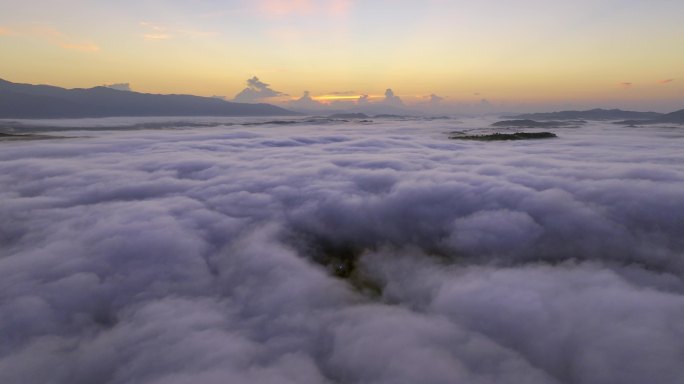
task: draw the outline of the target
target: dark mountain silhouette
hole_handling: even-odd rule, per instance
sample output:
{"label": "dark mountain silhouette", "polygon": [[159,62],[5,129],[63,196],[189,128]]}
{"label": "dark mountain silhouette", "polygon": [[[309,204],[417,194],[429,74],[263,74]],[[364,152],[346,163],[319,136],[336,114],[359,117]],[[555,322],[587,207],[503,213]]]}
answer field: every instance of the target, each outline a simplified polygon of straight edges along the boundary
{"label": "dark mountain silhouette", "polygon": [[627,125],[638,125],[661,124],[684,124],[684,109],[662,115],[658,118],[647,120],[627,120],[616,122],[616,124]]}
{"label": "dark mountain silhouette", "polygon": [[336,113],[328,116],[329,118],[350,119],[367,119],[371,117],[363,113]]}
{"label": "dark mountain silhouette", "polygon": [[655,119],[663,116],[663,114],[654,112],[644,112],[626,111],[618,109],[594,109],[583,111],[563,111],[547,113],[538,113],[524,114],[512,116],[508,116],[505,118],[540,120],[621,120],[625,119],[634,120],[646,120]]}
{"label": "dark mountain silhouette", "polygon": [[682,124],[684,123],[684,109],[683,109],[670,113],[669,113],[656,120],[658,120],[661,122],[677,123]]}
{"label": "dark mountain silhouette", "polygon": [[587,122],[583,120],[557,121],[536,121],[528,119],[522,119],[520,120],[506,120],[493,123],[492,126],[497,127],[527,128],[543,128],[566,127],[576,127],[582,125]]}
{"label": "dark mountain silhouette", "polygon": [[275,116],[296,115],[297,113],[268,104],[250,104],[229,102],[216,98],[174,94],[168,95],[142,93],[118,90],[105,87],[97,87],[85,89],[66,89],[54,86],[22,84],[14,83],[0,79],[0,118],[72,118],[95,117],[136,116]]}

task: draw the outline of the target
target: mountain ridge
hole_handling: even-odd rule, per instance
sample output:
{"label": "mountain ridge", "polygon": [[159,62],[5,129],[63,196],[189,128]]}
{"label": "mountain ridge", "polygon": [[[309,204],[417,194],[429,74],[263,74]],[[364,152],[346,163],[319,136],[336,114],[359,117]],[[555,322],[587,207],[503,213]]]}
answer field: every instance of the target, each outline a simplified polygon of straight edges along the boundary
{"label": "mountain ridge", "polygon": [[89,88],[77,88],[69,89],[48,85],[39,85],[15,83],[0,78],[0,118],[62,118],[168,116],[279,116],[298,115],[298,113],[269,104],[253,104],[229,102],[215,98],[180,94],[153,94],[118,90],[100,86]]}
{"label": "mountain ridge", "polygon": [[659,118],[665,114],[654,112],[645,112],[629,111],[618,109],[608,109],[596,108],[589,110],[570,110],[554,112],[519,114],[520,115],[504,116],[507,118],[537,120],[624,120],[647,120]]}
{"label": "mountain ridge", "polygon": [[684,108],[670,113],[664,114],[658,118],[646,120],[627,120],[615,122],[615,124],[626,125],[641,125],[664,124],[684,124]]}

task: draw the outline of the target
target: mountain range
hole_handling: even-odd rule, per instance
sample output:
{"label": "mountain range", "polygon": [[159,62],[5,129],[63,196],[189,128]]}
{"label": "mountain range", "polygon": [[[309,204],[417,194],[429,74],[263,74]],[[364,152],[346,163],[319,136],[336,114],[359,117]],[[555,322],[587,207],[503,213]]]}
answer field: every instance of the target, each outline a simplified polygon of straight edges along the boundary
{"label": "mountain range", "polygon": [[684,124],[684,109],[670,113],[664,114],[656,118],[645,120],[636,119],[620,121],[616,122],[616,124],[627,125],[638,125],[661,124]]}
{"label": "mountain range", "polygon": [[253,104],[229,102],[216,98],[177,94],[151,94],[113,89],[102,86],[91,88],[68,89],[46,85],[36,85],[15,83],[0,79],[0,118],[14,118],[19,119],[107,117],[132,116],[278,116],[297,115],[298,113],[268,104]]}
{"label": "mountain range", "polygon": [[545,113],[537,113],[523,114],[512,116],[507,116],[506,118],[537,120],[650,120],[662,117],[665,114],[654,112],[645,112],[627,111],[619,109],[593,109],[582,111],[564,111]]}

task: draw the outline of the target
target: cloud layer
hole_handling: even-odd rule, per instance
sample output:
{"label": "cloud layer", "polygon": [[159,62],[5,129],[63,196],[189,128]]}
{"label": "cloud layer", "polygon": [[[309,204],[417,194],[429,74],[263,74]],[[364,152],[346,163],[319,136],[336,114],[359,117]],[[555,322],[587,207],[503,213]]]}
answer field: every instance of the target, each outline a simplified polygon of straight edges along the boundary
{"label": "cloud layer", "polygon": [[310,123],[217,126],[208,128],[124,131],[89,131],[61,132],[75,137],[65,140],[0,143],[0,314],[0,382],[45,383],[213,383],[236,382],[265,383],[606,383],[681,382],[684,328],[684,205],[683,132],[670,128],[628,129],[601,123],[559,130],[556,140],[506,143],[460,142],[446,139],[450,130],[480,131],[491,121],[392,120],[371,124]]}

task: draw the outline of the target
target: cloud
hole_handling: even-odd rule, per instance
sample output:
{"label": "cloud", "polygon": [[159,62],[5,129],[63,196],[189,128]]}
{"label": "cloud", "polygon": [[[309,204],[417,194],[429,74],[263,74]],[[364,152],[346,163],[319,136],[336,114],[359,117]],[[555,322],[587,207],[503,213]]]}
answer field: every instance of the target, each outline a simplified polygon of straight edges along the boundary
{"label": "cloud", "polygon": [[667,84],[671,83],[675,81],[675,79],[664,79],[666,80],[661,80],[657,83],[662,84]]}
{"label": "cloud", "polygon": [[291,100],[286,103],[286,108],[291,108],[297,110],[317,110],[325,107],[325,105],[317,101],[312,98],[309,91],[304,91],[302,96],[295,100]]}
{"label": "cloud", "polygon": [[128,91],[128,92],[132,91],[132,90],[129,83],[114,83],[116,84],[112,84],[104,85],[105,87],[122,91]]}
{"label": "cloud", "polygon": [[8,36],[13,34],[13,33],[10,29],[2,27],[0,27],[0,36]]}
{"label": "cloud", "polygon": [[163,26],[148,22],[140,22],[139,25],[147,31],[142,35],[145,40],[154,41],[173,39],[179,36],[189,38],[205,38],[217,36],[217,33],[192,29]]}
{"label": "cloud", "polygon": [[431,105],[438,105],[445,99],[435,94],[431,94],[428,98]]}
{"label": "cloud", "polygon": [[302,101],[306,101],[306,102],[310,101],[314,101],[313,100],[310,95],[310,92],[308,91],[304,91],[302,96],[297,100]]}
{"label": "cloud", "polygon": [[239,102],[245,102],[249,103],[258,102],[264,99],[281,96],[286,96],[286,94],[272,89],[269,84],[260,81],[258,77],[255,76],[247,80],[247,88],[244,89],[235,96],[234,101]]}
{"label": "cloud", "polygon": [[148,31],[142,35],[145,40],[153,41],[166,40],[170,39],[174,36],[168,32],[168,28],[147,22],[141,22],[138,24]]}
{"label": "cloud", "polygon": [[385,92],[385,97],[383,101],[385,104],[393,106],[403,106],[403,102],[402,102],[401,98],[395,95],[392,89],[388,88]]}
{"label": "cloud", "polygon": [[174,36],[173,35],[164,33],[148,33],[143,35],[144,39],[153,41],[160,40],[166,40],[170,39]]}
{"label": "cloud", "polygon": [[[393,119],[357,124],[305,118],[271,123],[263,119],[199,118],[183,121],[164,119],[170,129],[140,130],[138,118],[95,121],[53,120],[33,124],[77,129],[56,132],[68,139],[4,143],[0,156],[0,280],[0,382],[106,383],[111,382],[181,383],[390,383],[395,382],[464,383],[675,383],[684,381],[681,365],[684,306],[684,212],[681,132],[665,126],[626,130],[613,124],[591,122],[578,128],[556,130],[559,139],[509,143],[487,143],[449,140],[447,131],[491,132],[489,119]],[[115,125],[110,131],[88,129],[108,124]]]}
{"label": "cloud", "polygon": [[633,83],[629,82],[623,82],[619,84],[622,88],[631,88],[633,85]]}

